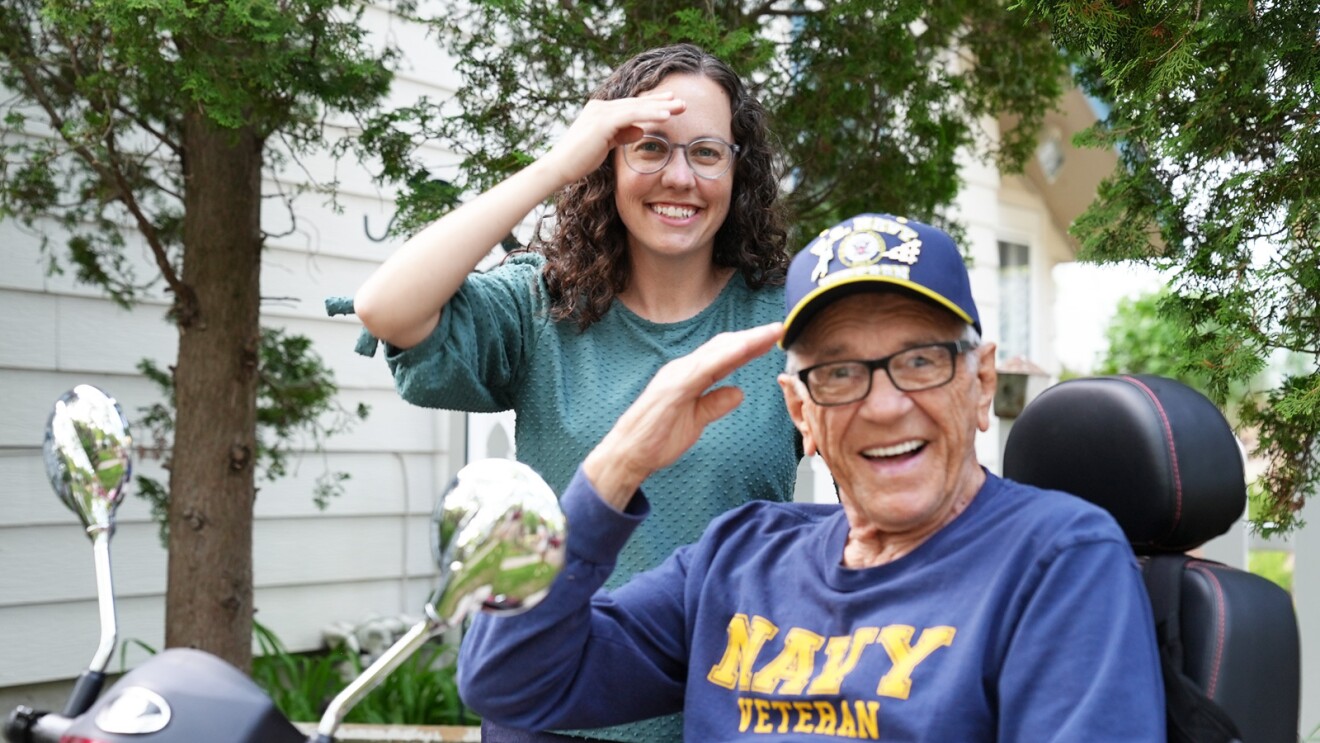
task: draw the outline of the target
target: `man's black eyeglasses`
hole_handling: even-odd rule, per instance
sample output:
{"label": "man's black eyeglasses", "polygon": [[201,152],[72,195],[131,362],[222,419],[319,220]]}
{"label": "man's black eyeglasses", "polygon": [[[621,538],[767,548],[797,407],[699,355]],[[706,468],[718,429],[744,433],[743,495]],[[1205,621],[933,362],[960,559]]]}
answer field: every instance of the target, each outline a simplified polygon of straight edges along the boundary
{"label": "man's black eyeglasses", "polygon": [[962,340],[915,346],[879,359],[835,361],[816,365],[800,371],[798,375],[816,404],[824,406],[842,405],[863,399],[869,395],[875,370],[883,369],[896,389],[907,392],[913,392],[939,387],[951,381],[955,377],[957,356],[976,347],[971,341]]}

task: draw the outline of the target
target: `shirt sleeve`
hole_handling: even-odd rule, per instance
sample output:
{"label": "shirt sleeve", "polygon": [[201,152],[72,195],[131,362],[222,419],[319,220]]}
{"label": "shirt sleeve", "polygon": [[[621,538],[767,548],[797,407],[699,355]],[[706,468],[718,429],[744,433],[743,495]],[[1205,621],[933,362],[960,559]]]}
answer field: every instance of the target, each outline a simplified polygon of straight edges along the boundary
{"label": "shirt sleeve", "polygon": [[679,711],[682,706],[686,660],[682,601],[687,551],[681,550],[656,569],[635,577],[626,590],[614,595],[599,590],[612,570],[619,550],[649,511],[649,505],[639,493],[627,512],[619,513],[603,502],[579,470],[561,498],[570,525],[565,566],[545,599],[532,610],[516,616],[477,615],[465,636],[458,664],[459,691],[465,703],[482,716],[504,725],[531,730],[601,727]]}
{"label": "shirt sleeve", "polygon": [[1039,562],[1042,572],[1035,591],[1029,596],[1003,666],[999,686],[999,741],[1024,743],[1057,742],[1086,740],[1095,743],[1162,743],[1165,739],[1164,695],[1152,615],[1137,564],[1127,545],[1113,540],[1080,541]]}
{"label": "shirt sleeve", "polygon": [[425,340],[410,349],[400,349],[386,343],[386,356],[400,396],[412,405],[476,412],[494,412],[510,409],[539,332],[549,323],[549,305],[540,276],[543,259],[536,254],[519,254],[488,272],[471,274],[441,312],[439,324]]}

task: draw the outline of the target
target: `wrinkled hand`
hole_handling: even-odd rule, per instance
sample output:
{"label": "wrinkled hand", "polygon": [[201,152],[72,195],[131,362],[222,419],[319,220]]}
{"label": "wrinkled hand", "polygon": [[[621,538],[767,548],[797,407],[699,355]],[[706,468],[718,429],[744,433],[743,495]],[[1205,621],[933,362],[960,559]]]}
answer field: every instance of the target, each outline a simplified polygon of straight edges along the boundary
{"label": "wrinkled hand", "polygon": [[743,392],[735,387],[710,388],[744,364],[768,351],[782,335],[782,323],[775,323],[746,330],[719,334],[688,355],[669,362],[660,369],[635,402],[627,409],[600,443],[583,462],[584,473],[603,499],[619,510],[624,508],[648,475],[673,463],[696,442],[707,425],[733,410],[743,399]]}
{"label": "wrinkled hand", "polygon": [[645,133],[642,125],[666,121],[672,116],[680,114],[687,108],[684,100],[674,98],[673,92],[647,92],[639,96],[610,100],[590,100],[567,131],[542,159],[543,163],[557,171],[565,184],[575,182],[589,174],[600,166],[610,151],[616,146],[636,141]]}

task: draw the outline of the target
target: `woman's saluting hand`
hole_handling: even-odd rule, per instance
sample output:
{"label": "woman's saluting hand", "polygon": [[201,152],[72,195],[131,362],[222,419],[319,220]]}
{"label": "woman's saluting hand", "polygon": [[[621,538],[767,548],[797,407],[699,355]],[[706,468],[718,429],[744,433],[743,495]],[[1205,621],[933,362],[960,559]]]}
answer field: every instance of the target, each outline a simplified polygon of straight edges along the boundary
{"label": "woman's saluting hand", "polygon": [[645,93],[635,97],[607,100],[594,99],[587,103],[568,130],[541,160],[542,164],[556,172],[564,185],[575,182],[600,167],[612,149],[620,145],[638,141],[646,132],[645,125],[662,123],[686,110],[686,102],[675,97],[671,91]]}

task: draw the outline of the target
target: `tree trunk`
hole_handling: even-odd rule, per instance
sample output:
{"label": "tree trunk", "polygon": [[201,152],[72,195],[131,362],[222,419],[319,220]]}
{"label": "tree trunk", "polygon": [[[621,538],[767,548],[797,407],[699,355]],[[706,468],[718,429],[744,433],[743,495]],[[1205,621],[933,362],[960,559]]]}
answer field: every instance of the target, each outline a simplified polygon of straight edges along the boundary
{"label": "tree trunk", "polygon": [[175,440],[190,444],[173,450],[170,477],[168,584],[166,600],[166,645],[198,648],[213,653],[246,671],[250,668],[253,607],[252,535],[260,291],[261,140],[252,129],[228,130],[216,126],[196,110],[185,115],[183,135],[185,183],[183,283],[193,291],[193,297],[176,297],[174,310],[179,331],[179,349],[174,375],[177,409]]}

